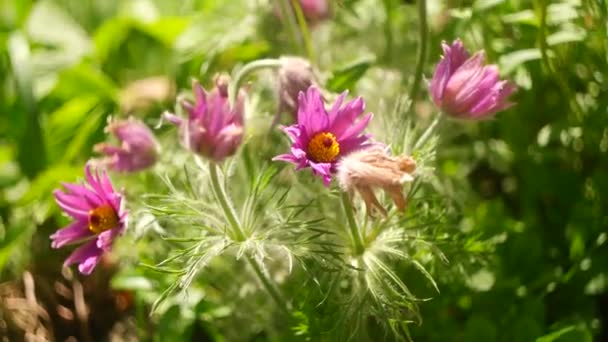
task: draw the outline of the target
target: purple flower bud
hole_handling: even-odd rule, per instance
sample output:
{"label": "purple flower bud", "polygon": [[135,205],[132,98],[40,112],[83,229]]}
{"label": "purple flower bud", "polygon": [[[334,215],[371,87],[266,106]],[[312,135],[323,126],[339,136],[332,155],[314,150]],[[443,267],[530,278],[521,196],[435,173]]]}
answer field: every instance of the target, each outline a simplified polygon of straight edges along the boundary
{"label": "purple flower bud", "polygon": [[457,118],[475,120],[489,118],[497,112],[512,106],[513,102],[508,101],[508,97],[516,91],[515,85],[505,80],[500,80],[499,72],[497,65],[484,65],[485,53],[481,50],[472,56],[465,50],[461,41],[457,39],[450,45],[442,43],[444,54],[437,66],[430,84],[430,90],[433,101],[447,115]]}
{"label": "purple flower bud", "polygon": [[[330,18],[332,13],[329,0],[299,0],[299,5],[303,15],[306,20],[309,24],[314,26],[315,24]],[[274,12],[276,16],[280,19],[282,19],[282,14],[279,6],[275,5]],[[289,2],[290,10],[294,11],[294,9],[291,2]]]}
{"label": "purple flower bud", "polygon": [[327,19],[331,16],[331,11],[330,6],[328,0],[298,0],[305,18],[310,22],[318,22]]}
{"label": "purple flower bud", "polygon": [[119,172],[133,172],[142,170],[151,167],[156,162],[158,153],[158,144],[151,130],[142,122],[132,117],[127,120],[110,121],[105,130],[105,131],[114,135],[119,141],[121,145],[118,146],[107,143],[101,143],[94,146],[94,151],[106,155],[101,162],[110,169]]}
{"label": "purple flower bud", "polygon": [[165,113],[162,117],[180,128],[180,134],[182,143],[185,147],[198,154],[217,162],[221,162],[228,157],[235,154],[242,141],[244,130],[244,95],[240,92],[234,108],[230,108],[227,89],[229,81],[227,76],[216,77],[216,87],[208,93],[203,88],[197,81],[193,81],[192,87],[195,99],[195,103],[185,100],[181,101],[181,105],[190,114],[186,120],[170,113]]}
{"label": "purple flower bud", "polygon": [[305,59],[297,57],[281,57],[281,66],[278,72],[278,78],[279,106],[277,112],[278,115],[285,111],[291,113],[294,121],[297,120],[298,97],[300,92],[304,92],[312,85],[316,85],[314,72],[310,63]]}

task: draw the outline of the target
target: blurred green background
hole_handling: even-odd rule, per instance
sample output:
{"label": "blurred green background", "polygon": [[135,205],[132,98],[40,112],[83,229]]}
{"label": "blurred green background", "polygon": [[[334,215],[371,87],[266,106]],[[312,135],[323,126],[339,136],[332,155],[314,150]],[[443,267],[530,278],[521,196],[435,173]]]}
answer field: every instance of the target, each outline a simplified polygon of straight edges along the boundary
{"label": "blurred green background", "polygon": [[[56,0],[0,0],[0,334],[15,342],[32,336],[63,341],[71,335],[80,340],[224,340],[222,331],[214,328],[215,319],[222,319],[222,307],[209,307],[202,301],[187,313],[176,305],[159,315],[148,316],[150,304],[157,295],[150,283],[163,283],[162,276],[116,277],[119,255],[107,261],[88,279],[60,269],[67,252],[50,250],[49,234],[66,223],[52,200],[52,191],[63,181],[74,181],[91,155],[92,145],[105,139],[103,130],[108,116],[125,117],[133,114],[154,127],[162,110],[173,108],[176,92],[189,87],[192,76],[209,85],[214,74],[255,59],[289,54],[310,57],[326,87],[365,96],[369,110],[381,117],[401,95],[409,93],[414,79],[421,24],[416,1],[384,0],[345,0],[332,2],[332,17],[309,24],[305,35],[278,19],[270,1]],[[441,53],[440,42],[461,37],[470,50],[485,49],[489,61],[500,65],[502,75],[518,84],[517,105],[487,122],[450,124],[442,133],[436,168],[439,190],[453,201],[458,213],[452,224],[478,244],[463,247],[463,251],[475,251],[475,257],[454,252],[450,265],[433,272],[442,292],[420,306],[424,323],[410,330],[416,341],[608,341],[608,199],[608,125],[608,8],[605,0],[427,0],[429,33],[424,74],[428,80]],[[275,106],[271,81],[262,81],[256,120],[271,120]],[[413,113],[421,123],[429,122],[434,109],[423,86],[414,96]],[[264,333],[250,339],[265,340]],[[377,340],[391,339],[379,333]]]}

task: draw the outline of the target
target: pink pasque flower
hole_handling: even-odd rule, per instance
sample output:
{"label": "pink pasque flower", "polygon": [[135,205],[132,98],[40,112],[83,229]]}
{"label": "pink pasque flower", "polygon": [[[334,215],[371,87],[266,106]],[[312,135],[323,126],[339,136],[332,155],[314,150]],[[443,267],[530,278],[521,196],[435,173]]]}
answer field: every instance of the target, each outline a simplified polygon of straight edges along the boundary
{"label": "pink pasque flower", "polygon": [[312,86],[305,92],[300,92],[298,100],[299,105],[297,123],[287,127],[283,127],[284,132],[288,135],[292,142],[291,153],[276,156],[273,160],[279,160],[296,164],[296,170],[310,167],[313,173],[323,179],[325,185],[329,186],[332,174],[336,172],[336,165],[341,157],[353,151],[370,146],[368,135],[362,133],[374,115],[369,113],[360,118],[364,111],[365,104],[362,98],[359,97],[341,106],[348,92],[340,95],[329,112],[327,112],[318,89]]}
{"label": "pink pasque flower", "polygon": [[123,120],[111,121],[106,128],[105,131],[114,135],[120,141],[120,145],[118,146],[107,143],[101,143],[94,146],[95,151],[105,155],[102,161],[102,164],[112,170],[120,172],[133,172],[142,170],[151,167],[156,162],[159,148],[156,140],[150,129],[141,121],[132,117],[127,120]]}
{"label": "pink pasque flower", "polygon": [[103,254],[111,250],[112,245],[117,236],[121,235],[126,228],[127,212],[124,207],[124,202],[121,194],[115,191],[106,173],[91,172],[90,165],[85,166],[86,185],[63,183],[66,191],[54,190],[54,196],[57,203],[65,213],[72,217],[75,221],[51,235],[51,248],[60,248],[69,244],[82,243],[64,262],[65,267],[77,263],[80,273],[87,275],[93,271]]}
{"label": "pink pasque flower", "polygon": [[447,115],[458,118],[474,120],[484,119],[493,116],[496,112],[506,109],[514,104],[507,99],[517,88],[508,81],[500,79],[497,65],[484,65],[485,54],[483,50],[469,57],[469,53],[465,49],[461,41],[457,39],[450,45],[442,43],[444,54],[437,66],[430,84],[430,90],[433,101]]}
{"label": "pink pasque flower", "polygon": [[188,118],[184,119],[170,113],[165,113],[163,117],[180,128],[182,144],[192,151],[216,162],[220,162],[231,155],[235,154],[242,141],[244,130],[244,95],[240,92],[234,108],[230,108],[227,91],[229,80],[221,76],[216,79],[216,87],[208,94],[197,81],[193,81],[192,87],[195,98],[194,103],[185,100],[181,101],[181,105],[189,114]]}
{"label": "pink pasque flower", "polygon": [[299,0],[300,7],[305,18],[310,22],[318,22],[327,19],[331,16],[331,11],[330,7],[329,0]]}

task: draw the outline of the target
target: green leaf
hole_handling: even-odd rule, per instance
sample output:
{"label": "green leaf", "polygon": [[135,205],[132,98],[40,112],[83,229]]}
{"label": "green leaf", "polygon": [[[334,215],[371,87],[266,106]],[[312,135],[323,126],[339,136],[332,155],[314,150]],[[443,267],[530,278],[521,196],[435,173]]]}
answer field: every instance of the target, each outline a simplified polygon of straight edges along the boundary
{"label": "green leaf", "polygon": [[547,36],[546,40],[548,45],[552,46],[560,44],[583,41],[586,37],[586,31],[582,29],[578,28],[576,29],[562,30]]}
{"label": "green leaf", "polygon": [[74,98],[68,101],[58,109],[49,115],[47,126],[45,128],[45,139],[47,143],[50,156],[53,160],[58,160],[66,157],[66,147],[75,143],[75,138],[83,128],[93,119],[90,114],[99,103],[98,98],[91,96],[83,96]]}
{"label": "green leaf", "polygon": [[33,181],[29,189],[19,201],[19,204],[26,204],[35,201],[50,199],[52,195],[52,191],[56,188],[60,187],[60,183],[63,181],[73,181],[78,175],[82,174],[82,168],[65,165],[59,165],[50,168],[39,174]]}
{"label": "green leaf", "polygon": [[473,5],[474,10],[479,11],[490,9],[503,3],[506,0],[477,0]]}
{"label": "green leaf", "polygon": [[347,90],[352,90],[357,82],[363,77],[365,73],[371,66],[373,61],[369,59],[359,61],[349,65],[336,70],[332,72],[332,77],[328,80],[326,85],[328,89],[334,92],[341,92]]}
{"label": "green leaf", "polygon": [[33,85],[31,64],[30,47],[23,34],[18,31],[10,35],[8,42],[8,52],[16,83],[17,83],[18,94],[27,112],[27,116],[24,124],[23,131],[18,138],[18,159],[20,167],[27,176],[31,178],[35,176],[39,171],[43,169],[46,163],[46,154],[39,121],[39,112],[36,101],[33,94]]}
{"label": "green leaf", "polygon": [[508,74],[515,70],[519,66],[524,63],[530,61],[538,60],[542,58],[541,49],[533,48],[531,49],[524,49],[515,51],[504,55],[500,57],[500,64],[502,68],[502,72]]}
{"label": "green leaf", "polygon": [[111,285],[113,289],[126,290],[151,290],[154,288],[153,284],[149,279],[144,276],[135,274],[120,274],[113,277],[111,281]]}
{"label": "green leaf", "polygon": [[592,342],[592,335],[586,328],[575,325],[570,325],[549,334],[540,337],[536,339],[536,342]]}

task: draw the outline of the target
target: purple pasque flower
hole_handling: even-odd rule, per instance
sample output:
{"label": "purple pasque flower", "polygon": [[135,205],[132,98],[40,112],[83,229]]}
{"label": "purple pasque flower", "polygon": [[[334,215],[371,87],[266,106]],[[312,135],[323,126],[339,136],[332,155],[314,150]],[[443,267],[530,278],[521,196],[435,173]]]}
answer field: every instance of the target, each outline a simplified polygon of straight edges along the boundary
{"label": "purple pasque flower", "polygon": [[430,84],[430,90],[433,101],[447,115],[458,118],[474,120],[484,119],[492,116],[497,112],[512,106],[513,102],[508,101],[508,97],[516,91],[515,85],[508,81],[500,79],[497,65],[484,65],[485,55],[483,50],[476,53],[471,57],[465,49],[461,40],[457,39],[450,45],[442,43],[444,54],[437,66]]}
{"label": "purple pasque flower", "polygon": [[55,189],[54,194],[57,203],[65,213],[74,219],[72,223],[56,232],[50,236],[52,248],[60,248],[69,244],[82,243],[64,262],[65,267],[77,263],[80,272],[86,275],[90,274],[100,260],[103,254],[110,251],[115,238],[121,234],[126,227],[127,213],[124,207],[124,202],[121,194],[115,191],[106,173],[91,172],[91,167],[89,163],[85,167],[86,184],[64,183],[65,191]]}
{"label": "purple pasque flower", "polygon": [[323,100],[319,91],[316,87],[312,86],[305,92],[300,92],[298,100],[298,106],[297,124],[282,128],[292,141],[291,153],[276,156],[272,160],[279,160],[296,164],[296,170],[310,167],[313,173],[323,179],[325,185],[329,186],[332,174],[336,172],[336,165],[341,157],[353,151],[370,146],[369,135],[362,133],[374,115],[369,113],[362,116],[365,106],[363,99],[359,97],[343,105],[347,92],[342,93],[338,98],[329,112],[325,109]]}
{"label": "purple pasque flower", "polygon": [[331,15],[331,10],[329,0],[299,0],[299,4],[302,10],[304,16],[308,21],[313,22],[323,21],[321,20],[328,19]]}
{"label": "purple pasque flower", "polygon": [[192,85],[195,101],[194,103],[186,100],[181,101],[181,105],[189,114],[188,118],[184,119],[170,113],[165,113],[163,117],[180,128],[182,144],[187,148],[196,153],[219,163],[231,155],[235,154],[242,141],[244,132],[244,94],[240,93],[235,104],[234,108],[230,108],[227,89],[229,81],[227,77],[220,76],[215,79],[216,87],[208,93],[203,88],[195,79]]}
{"label": "purple pasque flower", "polygon": [[105,155],[101,163],[112,170],[120,172],[133,172],[142,170],[151,167],[157,160],[159,146],[151,130],[142,122],[132,117],[127,120],[118,120],[109,122],[105,131],[114,135],[119,141],[121,145],[118,146],[107,143],[101,143],[94,146],[95,151]]}

